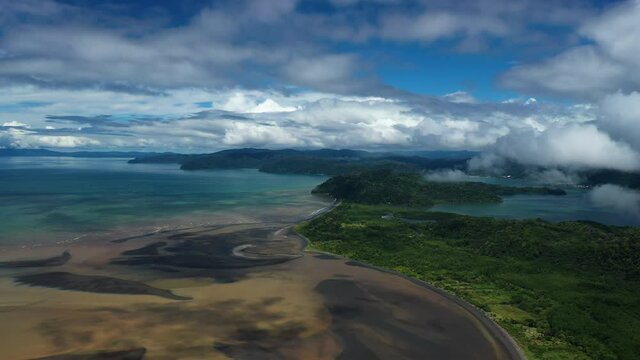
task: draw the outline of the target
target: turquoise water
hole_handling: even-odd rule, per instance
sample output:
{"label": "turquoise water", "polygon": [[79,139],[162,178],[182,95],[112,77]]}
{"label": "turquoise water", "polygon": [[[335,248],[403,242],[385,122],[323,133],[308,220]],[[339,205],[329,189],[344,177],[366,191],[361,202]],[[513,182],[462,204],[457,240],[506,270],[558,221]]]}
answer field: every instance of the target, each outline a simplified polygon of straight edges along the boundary
{"label": "turquoise water", "polygon": [[[324,181],[325,177],[314,176],[265,174],[254,170],[182,171],[174,164],[128,164],[125,159],[107,159],[0,157],[0,244],[28,244],[69,240],[79,236],[111,231],[116,228],[133,228],[137,226],[160,226],[180,220],[201,219],[211,215],[235,212],[250,214],[256,211],[268,212],[273,208],[283,205],[308,205],[318,201],[308,194],[314,186]],[[541,218],[552,221],[575,220],[588,220],[617,225],[640,225],[640,219],[611,209],[599,207],[589,201],[587,189],[567,188],[568,195],[563,197],[524,195],[508,197],[501,204],[467,205],[439,205],[433,209],[477,216],[491,216],[505,218]],[[518,186],[531,184],[520,180],[485,178],[476,178],[480,181]]]}
{"label": "turquoise water", "polygon": [[308,191],[323,181],[325,177],[313,176],[264,174],[256,170],[182,171],[174,164],[128,164],[125,159],[104,159],[8,157],[0,159],[0,243],[44,242],[67,240],[71,237],[108,230],[118,227],[155,224],[177,217],[201,215],[228,209],[273,206],[301,203],[311,199]]}
{"label": "turquoise water", "polygon": [[[474,216],[485,216],[516,219],[539,218],[551,221],[586,220],[599,222],[604,224],[625,226],[624,225],[636,226],[640,225],[640,219],[637,215],[621,212],[615,209],[599,206],[590,201],[589,196],[590,189],[571,187],[562,188],[567,192],[567,196],[520,195],[505,197],[503,202],[498,204],[476,204],[438,205],[432,208],[435,211],[451,212]],[[538,184],[532,183],[525,180],[496,178],[484,178],[478,177],[471,180],[503,185],[516,186],[541,186]]]}

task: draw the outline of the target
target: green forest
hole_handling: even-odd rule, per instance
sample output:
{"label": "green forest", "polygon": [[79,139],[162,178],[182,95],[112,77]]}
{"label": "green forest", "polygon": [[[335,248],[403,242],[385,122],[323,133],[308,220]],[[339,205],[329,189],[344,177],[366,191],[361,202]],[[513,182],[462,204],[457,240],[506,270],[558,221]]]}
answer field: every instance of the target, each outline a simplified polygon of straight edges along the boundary
{"label": "green forest", "polygon": [[298,231],[309,239],[311,249],[338,254],[370,264],[387,268],[430,283],[455,294],[482,309],[517,340],[530,359],[636,359],[640,351],[640,228],[607,226],[591,222],[569,222],[553,223],[540,220],[504,220],[431,212],[424,206],[440,201],[495,201],[496,197],[508,194],[511,190],[464,183],[427,190],[430,184],[416,188],[409,175],[375,180],[358,178],[355,174],[349,181],[332,179],[317,188],[315,193],[326,193],[343,200],[342,204],[332,211],[298,226]]}
{"label": "green forest", "polygon": [[381,169],[336,176],[321,184],[312,191],[315,194],[325,194],[334,198],[366,204],[379,204],[429,206],[441,203],[489,203],[502,201],[502,196],[527,194],[565,195],[564,190],[541,187],[516,187],[502,186],[476,182],[431,182],[424,179],[421,173],[415,172],[403,172],[386,169]]}

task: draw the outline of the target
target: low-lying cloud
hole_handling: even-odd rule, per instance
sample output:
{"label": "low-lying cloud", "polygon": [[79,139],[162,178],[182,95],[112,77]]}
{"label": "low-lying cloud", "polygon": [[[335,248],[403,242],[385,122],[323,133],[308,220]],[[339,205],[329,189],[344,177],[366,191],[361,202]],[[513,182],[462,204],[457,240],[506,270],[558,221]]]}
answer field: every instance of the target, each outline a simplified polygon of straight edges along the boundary
{"label": "low-lying cloud", "polygon": [[512,132],[497,141],[495,146],[484,157],[473,162],[476,167],[487,167],[506,161],[520,162],[526,165],[572,168],[602,168],[626,171],[640,171],[640,46],[638,27],[640,20],[640,0],[631,0],[617,4],[599,15],[585,21],[579,28],[578,34],[584,41],[540,62],[526,63],[515,66],[501,77],[502,85],[526,92],[565,97],[592,104],[595,118],[570,124],[557,123],[530,131]]}
{"label": "low-lying cloud", "polygon": [[464,172],[460,170],[436,170],[438,171],[433,171],[426,173],[425,177],[428,181],[439,182],[458,182],[469,181],[470,177]]}
{"label": "low-lying cloud", "polygon": [[515,162],[527,165],[556,168],[561,167],[575,170],[596,168],[629,171],[640,171],[640,154],[628,144],[622,141],[617,141],[593,124],[570,124],[563,126],[553,126],[543,131],[537,131],[533,129],[513,132],[499,139],[489,154],[484,155],[472,162],[471,166],[476,168],[491,167],[499,165],[498,161],[506,159]]}
{"label": "low-lying cloud", "polygon": [[[498,103],[460,103],[447,97],[366,97],[307,91],[289,93],[273,90],[250,90],[238,88],[227,90],[173,90],[160,97],[150,94],[132,94],[103,90],[39,89],[33,85],[0,89],[0,107],[10,108],[11,104],[21,104],[35,96],[43,101],[38,107],[24,106],[0,115],[3,124],[30,124],[23,132],[10,132],[8,126],[0,128],[16,147],[37,146],[37,136],[73,136],[93,139],[104,147],[133,148],[151,145],[154,149],[198,152],[238,146],[295,147],[350,147],[374,150],[407,149],[421,150],[444,149],[462,149],[487,150],[512,133],[546,127],[556,123],[572,123],[592,116],[588,107],[529,104],[522,102]],[[43,147],[52,141],[42,141]]]}
{"label": "low-lying cloud", "polygon": [[629,217],[640,218],[640,192],[615,185],[607,184],[606,185],[596,186],[589,194],[589,198],[592,203],[599,206],[615,210],[617,212]]}
{"label": "low-lying cloud", "polygon": [[584,181],[582,177],[576,173],[564,170],[554,169],[546,169],[538,171],[531,171],[527,174],[527,178],[534,182],[539,184],[550,185],[575,185],[580,184]]}

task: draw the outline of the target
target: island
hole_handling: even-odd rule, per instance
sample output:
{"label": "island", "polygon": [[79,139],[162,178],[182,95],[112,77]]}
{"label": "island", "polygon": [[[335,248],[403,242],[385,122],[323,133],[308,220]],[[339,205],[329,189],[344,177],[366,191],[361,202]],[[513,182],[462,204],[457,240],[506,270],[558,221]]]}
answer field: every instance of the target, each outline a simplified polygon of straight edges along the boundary
{"label": "island", "polygon": [[518,187],[494,185],[478,182],[442,182],[426,181],[420,172],[404,172],[388,169],[379,170],[371,170],[332,177],[311,191],[315,194],[324,194],[338,199],[367,204],[383,204],[429,206],[441,203],[489,203],[502,201],[502,196],[521,194],[558,195],[567,195],[564,190],[545,187]]}

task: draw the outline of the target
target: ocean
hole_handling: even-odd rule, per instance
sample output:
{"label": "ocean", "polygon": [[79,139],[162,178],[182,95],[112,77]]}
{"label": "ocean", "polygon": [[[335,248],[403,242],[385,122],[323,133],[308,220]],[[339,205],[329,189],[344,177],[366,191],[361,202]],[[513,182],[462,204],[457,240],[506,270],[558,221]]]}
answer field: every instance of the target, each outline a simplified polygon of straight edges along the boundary
{"label": "ocean", "polygon": [[128,164],[127,159],[103,158],[94,159],[54,157],[2,157],[0,161],[0,244],[34,244],[70,241],[89,234],[93,235],[122,229],[158,229],[166,227],[187,226],[221,218],[230,222],[229,214],[246,217],[258,212],[269,213],[270,208],[292,205],[308,205],[312,208],[324,206],[309,191],[326,178],[321,176],[281,175],[262,173],[253,169],[192,171],[182,171],[176,164]]}

